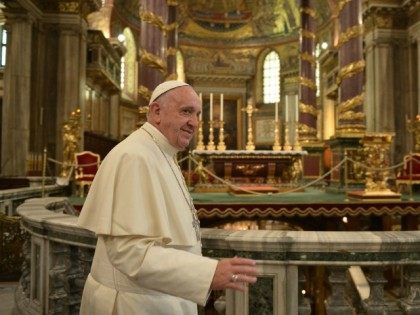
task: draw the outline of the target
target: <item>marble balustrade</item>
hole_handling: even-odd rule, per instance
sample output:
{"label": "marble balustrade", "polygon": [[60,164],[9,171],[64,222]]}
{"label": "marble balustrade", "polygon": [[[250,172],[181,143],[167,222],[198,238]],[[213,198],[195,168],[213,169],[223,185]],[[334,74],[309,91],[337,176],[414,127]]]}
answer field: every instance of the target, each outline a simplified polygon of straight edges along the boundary
{"label": "marble balustrade", "polygon": [[[323,303],[327,314],[420,314],[420,231],[388,232],[321,232],[299,231],[231,231],[216,229],[203,229],[203,254],[216,258],[237,256],[252,257],[258,261],[259,277],[257,284],[250,286],[246,293],[226,291],[224,302],[220,297],[217,305],[226,314],[310,314],[313,301],[316,296],[303,295],[301,290],[311,287],[308,276],[313,268],[324,267],[328,276],[324,286],[330,287],[329,294]],[[76,218],[72,213],[72,208],[64,197],[28,199],[17,209],[22,218],[21,225],[31,236],[24,249],[25,258],[22,277],[16,293],[16,309],[22,314],[44,313],[53,314],[78,314],[80,300],[84,282],[89,270],[94,251],[96,239],[92,232],[76,227]],[[383,270],[390,267],[400,270],[401,279],[392,296],[384,288],[389,285]]]}
{"label": "marble balustrade", "polygon": [[[28,198],[38,198],[42,196],[42,187],[40,183],[36,183],[36,184],[25,187],[9,189],[0,190],[0,213],[4,214],[9,216],[16,215],[16,208],[21,204]],[[64,195],[68,187],[65,186],[53,185],[50,179],[46,182],[45,191],[45,196]]]}

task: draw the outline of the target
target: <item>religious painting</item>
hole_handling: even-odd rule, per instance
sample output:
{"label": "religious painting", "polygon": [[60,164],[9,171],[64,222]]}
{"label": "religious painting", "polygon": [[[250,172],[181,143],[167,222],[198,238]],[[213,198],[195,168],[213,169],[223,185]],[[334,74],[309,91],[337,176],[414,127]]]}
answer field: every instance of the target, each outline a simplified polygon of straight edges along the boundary
{"label": "religious painting", "polygon": [[274,138],[275,134],[274,132],[275,126],[275,122],[273,118],[274,117],[255,117],[254,120],[254,131],[255,139],[254,137],[255,145],[273,145],[274,143]]}

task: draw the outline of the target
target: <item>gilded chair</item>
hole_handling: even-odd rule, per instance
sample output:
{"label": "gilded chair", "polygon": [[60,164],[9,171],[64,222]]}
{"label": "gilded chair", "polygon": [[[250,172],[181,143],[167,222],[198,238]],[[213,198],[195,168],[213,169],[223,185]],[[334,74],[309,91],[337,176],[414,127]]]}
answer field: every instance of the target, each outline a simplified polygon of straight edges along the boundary
{"label": "gilded chair", "polygon": [[98,169],[100,162],[100,155],[89,151],[82,151],[84,152],[75,153],[75,165],[76,163],[75,172],[75,182],[79,197],[84,197],[89,189],[93,181],[95,175]]}

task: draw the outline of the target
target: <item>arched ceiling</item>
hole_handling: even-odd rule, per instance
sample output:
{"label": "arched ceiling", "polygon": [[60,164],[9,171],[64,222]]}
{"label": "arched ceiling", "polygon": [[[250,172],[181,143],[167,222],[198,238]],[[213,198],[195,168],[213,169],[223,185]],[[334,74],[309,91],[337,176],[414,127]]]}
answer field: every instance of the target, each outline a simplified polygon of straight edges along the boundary
{"label": "arched ceiling", "polygon": [[[190,42],[205,43],[209,44],[218,43],[234,44],[270,41],[292,37],[296,37],[299,31],[300,17],[299,1],[295,0],[178,0],[178,11],[179,33],[181,39]],[[331,18],[331,6],[336,2],[331,0],[316,0],[315,5],[316,17],[318,26],[325,24]],[[139,6],[140,0],[114,0],[114,5],[120,9],[129,20],[138,19]]]}

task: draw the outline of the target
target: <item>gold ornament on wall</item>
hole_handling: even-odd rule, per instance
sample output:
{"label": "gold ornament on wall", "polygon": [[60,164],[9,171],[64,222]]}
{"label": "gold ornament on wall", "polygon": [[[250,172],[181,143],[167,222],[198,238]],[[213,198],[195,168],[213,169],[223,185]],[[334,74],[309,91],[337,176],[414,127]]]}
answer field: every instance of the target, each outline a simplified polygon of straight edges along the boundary
{"label": "gold ornament on wall", "polygon": [[165,24],[163,21],[162,17],[159,16],[150,11],[141,10],[140,15],[141,20],[145,22],[155,26],[164,32],[165,36],[168,32],[175,30],[177,26],[176,22],[169,24]]}
{"label": "gold ornament on wall", "polygon": [[340,69],[338,73],[336,81],[338,86],[339,85],[340,85],[343,79],[351,77],[354,75],[363,71],[365,67],[365,61],[363,60],[358,60],[360,61],[350,63]]}
{"label": "gold ornament on wall", "polygon": [[300,102],[299,105],[299,112],[309,114],[315,117],[317,117],[318,113],[318,111],[316,107],[311,105],[306,104],[302,102]]}
{"label": "gold ornament on wall", "polygon": [[303,7],[299,9],[301,10],[300,11],[306,14],[307,14],[313,18],[317,17],[316,16],[316,12],[313,8],[307,7]]}
{"label": "gold ornament on wall", "polygon": [[307,53],[308,52],[304,52],[300,54],[302,60],[308,61],[309,62],[313,65],[315,66],[316,64],[316,60],[314,56]]}
{"label": "gold ornament on wall", "polygon": [[152,93],[146,86],[142,85],[141,84],[138,88],[138,92],[139,96],[146,100],[147,101],[149,101]]}
{"label": "gold ornament on wall", "polygon": [[154,68],[158,70],[165,75],[167,72],[167,66],[166,61],[165,61],[161,58],[160,57],[148,52],[144,49],[140,49],[140,61],[142,64],[152,68]]}
{"label": "gold ornament on wall", "polygon": [[362,112],[347,111],[343,113],[338,115],[338,119],[341,120],[361,121],[364,121],[365,117],[365,114]]}
{"label": "gold ornament on wall", "polygon": [[316,38],[316,34],[315,33],[305,29],[301,29],[301,33],[302,37],[308,38],[311,39],[315,40],[314,39]]}
{"label": "gold ornament on wall", "polygon": [[358,95],[341,103],[338,105],[338,109],[339,113],[342,113],[350,110],[358,106],[363,104],[364,100],[364,93],[362,93]]}
{"label": "gold ornament on wall", "polygon": [[341,33],[340,33],[338,42],[337,46],[338,48],[344,44],[345,43],[354,38],[359,37],[363,35],[363,26],[361,25],[354,25],[356,26],[349,27],[345,32]]}
{"label": "gold ornament on wall", "polygon": [[300,84],[301,84],[313,90],[315,90],[317,89],[315,81],[311,79],[301,76],[299,78]]}

